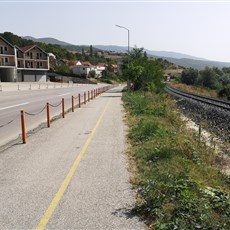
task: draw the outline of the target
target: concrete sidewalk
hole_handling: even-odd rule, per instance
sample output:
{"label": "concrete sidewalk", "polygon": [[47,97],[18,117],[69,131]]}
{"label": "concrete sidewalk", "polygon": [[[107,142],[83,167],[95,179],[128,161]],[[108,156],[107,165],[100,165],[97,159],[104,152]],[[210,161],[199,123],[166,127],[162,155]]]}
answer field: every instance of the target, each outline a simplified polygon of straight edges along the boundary
{"label": "concrete sidewalk", "polygon": [[135,195],[129,183],[130,175],[127,170],[128,166],[127,158],[124,153],[126,148],[125,139],[126,128],[123,122],[123,117],[121,97],[121,86],[110,90],[76,111],[67,115],[65,119],[60,119],[52,123],[50,129],[43,129],[30,136],[26,145],[18,144],[0,154],[0,229],[35,229],[40,222],[39,229],[56,229],[145,229],[145,225],[136,217],[130,215],[129,211],[135,205]]}

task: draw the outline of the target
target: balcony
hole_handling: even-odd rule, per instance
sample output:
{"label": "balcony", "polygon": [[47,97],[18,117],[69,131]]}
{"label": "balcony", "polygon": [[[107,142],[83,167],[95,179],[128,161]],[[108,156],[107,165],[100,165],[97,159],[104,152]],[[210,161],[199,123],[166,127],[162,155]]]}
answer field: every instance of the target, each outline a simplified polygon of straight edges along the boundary
{"label": "balcony", "polygon": [[10,62],[0,61],[0,67],[15,67],[15,62]]}

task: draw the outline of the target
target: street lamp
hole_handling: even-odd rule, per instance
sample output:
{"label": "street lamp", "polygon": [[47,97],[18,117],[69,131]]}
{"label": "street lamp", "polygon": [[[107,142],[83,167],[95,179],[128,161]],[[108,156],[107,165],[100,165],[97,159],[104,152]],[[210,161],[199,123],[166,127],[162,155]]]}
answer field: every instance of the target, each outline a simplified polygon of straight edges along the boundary
{"label": "street lamp", "polygon": [[130,32],[128,28],[118,25],[114,25],[120,28],[124,29],[128,31],[128,55],[129,53],[129,44],[130,40],[129,42],[130,38],[130,33],[129,35]]}
{"label": "street lamp", "polygon": [[[128,65],[129,63],[129,51],[130,37],[130,32],[128,28],[118,25],[114,25],[120,28],[124,29],[128,31]],[[131,80],[127,79],[127,89],[129,92],[130,88],[130,81]]]}

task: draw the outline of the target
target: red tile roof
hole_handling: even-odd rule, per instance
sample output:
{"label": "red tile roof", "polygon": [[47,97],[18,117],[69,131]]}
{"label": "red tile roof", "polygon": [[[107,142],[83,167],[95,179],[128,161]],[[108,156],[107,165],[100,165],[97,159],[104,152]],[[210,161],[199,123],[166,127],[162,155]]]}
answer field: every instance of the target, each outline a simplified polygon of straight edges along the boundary
{"label": "red tile roof", "polygon": [[25,52],[29,50],[35,46],[36,45],[29,45],[31,46],[27,46],[20,48],[23,52]]}
{"label": "red tile roof", "polygon": [[82,65],[87,66],[91,66],[92,64],[90,62],[86,61],[87,62],[82,62]]}

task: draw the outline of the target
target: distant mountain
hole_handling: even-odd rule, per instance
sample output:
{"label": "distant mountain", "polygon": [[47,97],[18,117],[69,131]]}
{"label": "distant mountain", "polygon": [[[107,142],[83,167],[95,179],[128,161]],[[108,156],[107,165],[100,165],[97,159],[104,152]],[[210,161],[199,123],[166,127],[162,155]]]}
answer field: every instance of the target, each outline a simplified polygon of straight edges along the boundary
{"label": "distant mountain", "polygon": [[[206,66],[211,67],[216,67],[221,68],[226,67],[230,67],[230,63],[226,62],[211,61],[206,59],[193,56],[175,52],[159,51],[153,51],[146,49],[145,50],[148,55],[157,58],[162,58],[167,60],[179,66],[185,67],[188,68],[194,68],[200,70],[204,69]],[[116,52],[127,52],[127,45],[126,47],[110,45],[109,46],[101,45],[95,45],[94,47],[104,50]]]}
{"label": "distant mountain", "polygon": [[[222,62],[212,61],[206,59],[193,56],[185,54],[175,52],[161,51],[150,51],[152,50],[145,49],[148,55],[157,58],[162,58],[167,60],[179,66],[182,66],[187,68],[191,67],[199,70],[203,69],[207,66],[210,67],[216,67],[221,68],[226,67],[230,67],[230,63],[226,62]],[[52,38],[38,38],[38,39],[30,36],[26,36],[25,39],[32,40],[36,42],[42,42],[48,44],[57,44],[68,50],[73,51],[79,51],[83,48],[88,51],[89,47],[90,46],[76,45],[75,45],[62,41]],[[114,52],[121,53],[127,52],[127,46],[103,45],[94,45],[94,50],[99,50],[110,51]],[[132,47],[130,47],[131,51]]]}
{"label": "distant mountain", "polygon": [[[95,47],[102,50],[106,51],[110,51],[114,52],[121,53],[127,52],[127,45],[126,47],[113,45],[94,45],[94,47]],[[131,47],[130,49],[132,49]]]}
{"label": "distant mountain", "polygon": [[56,44],[61,46],[65,46],[69,45],[72,46],[72,44],[64,42],[65,41],[56,40],[58,39],[48,37],[44,38],[35,38],[30,36],[26,36],[22,38],[25,38],[23,39],[31,40],[37,42],[42,42],[48,44]]}
{"label": "distant mountain", "polygon": [[[198,60],[208,60],[206,59],[197,57],[185,54],[175,52],[161,51],[153,51],[146,49],[145,50],[149,55],[157,57],[168,58],[168,57],[178,59],[184,58]],[[117,52],[127,52],[127,46],[125,47],[121,46],[107,45],[109,46],[103,45],[95,45],[94,47],[98,48],[98,49],[110,51]],[[130,50],[134,48],[132,47],[130,47]]]}
{"label": "distant mountain", "polygon": [[[70,51],[82,51],[82,49],[87,50],[91,49],[88,47],[90,46],[84,45],[75,45],[62,41],[59,40],[54,38],[48,38],[50,37],[44,38],[35,38],[31,36],[26,36],[22,38],[25,38],[23,39],[31,40],[35,42],[41,42],[47,44],[54,44],[59,45],[66,49]],[[95,47],[94,46],[94,51],[98,51],[99,50]]]}
{"label": "distant mountain", "polygon": [[197,57],[185,54],[175,52],[163,51],[158,51],[144,50],[150,55],[151,55],[159,57],[166,58],[183,59],[191,59],[196,60],[209,61],[206,59]]}
{"label": "distant mountain", "polygon": [[230,63],[228,62],[223,62],[211,61],[207,60],[205,61],[201,60],[197,60],[185,58],[180,59],[172,58],[164,58],[167,60],[179,66],[184,66],[182,67],[191,68],[189,67],[200,70],[205,69],[205,67],[216,67],[222,69],[224,67],[230,67]]}

